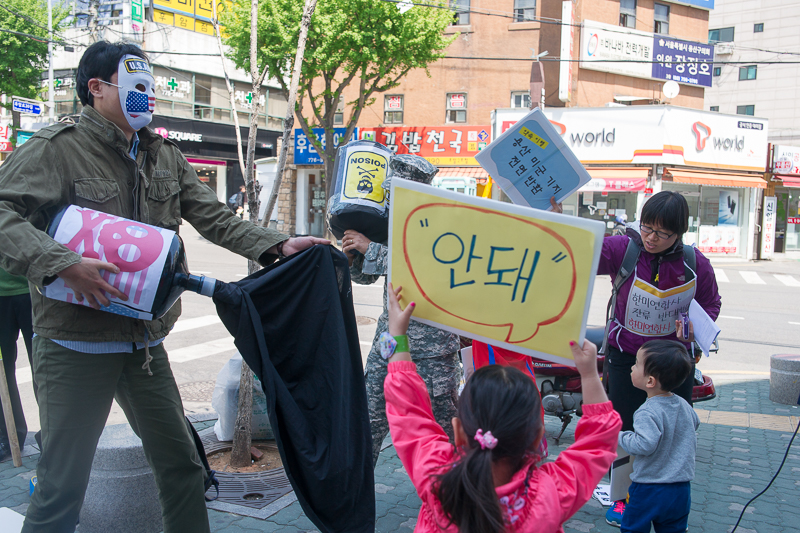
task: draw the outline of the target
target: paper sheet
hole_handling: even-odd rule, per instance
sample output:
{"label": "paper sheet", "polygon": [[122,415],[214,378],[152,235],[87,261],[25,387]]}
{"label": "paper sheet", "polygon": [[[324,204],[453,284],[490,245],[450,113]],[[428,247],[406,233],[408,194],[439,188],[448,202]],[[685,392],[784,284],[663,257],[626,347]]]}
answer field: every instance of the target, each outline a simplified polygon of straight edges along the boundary
{"label": "paper sheet", "polygon": [[630,475],[633,473],[633,465],[635,457],[630,455],[620,446],[618,446],[617,453],[617,459],[612,463],[609,496],[612,501],[619,501],[627,498],[628,490],[631,483]]}
{"label": "paper sheet", "polygon": [[709,350],[719,334],[721,330],[700,305],[693,299],[689,309],[689,318],[692,324],[695,341],[700,347],[705,355],[709,357]]}
{"label": "paper sheet", "polygon": [[610,484],[598,484],[596,488],[593,492],[593,497],[598,500],[600,504],[606,507],[610,506],[613,502],[610,498]]}

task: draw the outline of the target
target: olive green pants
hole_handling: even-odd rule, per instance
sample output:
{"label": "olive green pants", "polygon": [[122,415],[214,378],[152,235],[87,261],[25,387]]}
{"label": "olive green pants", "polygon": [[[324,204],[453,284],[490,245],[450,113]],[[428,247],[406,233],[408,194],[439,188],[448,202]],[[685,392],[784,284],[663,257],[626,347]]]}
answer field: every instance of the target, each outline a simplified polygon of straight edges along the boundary
{"label": "olive green pants", "polygon": [[[33,343],[34,376],[38,384],[38,397],[43,443],[37,471],[38,483],[30,502],[22,532],[28,533],[72,533],[75,529],[88,483],[95,450],[115,397],[142,441],[146,457],[154,473],[162,510],[164,533],[209,532],[209,526],[203,488],[204,471],[185,420],[181,401],[163,344],[150,348],[152,377],[142,367],[145,360],[144,350],[137,350],[130,354],[87,354],[67,349],[46,338],[36,336]],[[126,528],[120,523],[120,532]]]}

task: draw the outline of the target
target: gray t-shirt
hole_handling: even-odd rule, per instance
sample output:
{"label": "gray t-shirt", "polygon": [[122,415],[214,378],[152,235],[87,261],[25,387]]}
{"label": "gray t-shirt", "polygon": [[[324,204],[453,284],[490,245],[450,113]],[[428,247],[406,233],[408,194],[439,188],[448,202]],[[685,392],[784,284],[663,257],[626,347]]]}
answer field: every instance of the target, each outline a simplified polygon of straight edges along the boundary
{"label": "gray t-shirt", "polygon": [[697,440],[696,431],[699,425],[699,419],[690,405],[682,398],[674,394],[670,396],[656,396],[648,399],[634,414],[634,431],[624,431],[619,434],[619,445],[630,454],[635,456],[631,480],[640,483],[673,483],[693,480],[695,472],[695,461]]}

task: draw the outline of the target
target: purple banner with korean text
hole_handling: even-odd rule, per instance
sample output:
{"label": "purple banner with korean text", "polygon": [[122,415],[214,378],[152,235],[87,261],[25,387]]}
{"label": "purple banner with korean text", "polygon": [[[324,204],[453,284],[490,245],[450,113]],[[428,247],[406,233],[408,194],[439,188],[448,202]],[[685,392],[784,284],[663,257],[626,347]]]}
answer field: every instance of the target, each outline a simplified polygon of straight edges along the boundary
{"label": "purple banner with korean text", "polygon": [[671,38],[660,35],[654,35],[653,52],[652,77],[657,79],[672,80],[679,83],[707,87],[712,87],[712,75],[714,55],[714,47],[711,45]]}

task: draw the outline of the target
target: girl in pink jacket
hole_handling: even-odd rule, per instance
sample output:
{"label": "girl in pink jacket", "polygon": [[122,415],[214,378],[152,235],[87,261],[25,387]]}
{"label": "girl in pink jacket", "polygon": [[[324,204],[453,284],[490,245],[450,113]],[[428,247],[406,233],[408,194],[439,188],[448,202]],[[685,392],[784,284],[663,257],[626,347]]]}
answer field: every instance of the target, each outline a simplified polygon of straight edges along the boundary
{"label": "girl in pink jacket", "polygon": [[414,302],[402,310],[399,304],[401,287],[389,286],[389,333],[384,340],[383,356],[389,360],[388,375],[385,381],[386,410],[394,446],[422,501],[415,532],[427,533],[563,532],[562,524],[586,502],[616,456],[617,438],[621,425],[620,417],[612,408],[599,379],[596,368],[596,347],[586,341],[582,351],[575,342],[570,343],[576,365],[582,377],[584,401],[583,415],[575,431],[575,442],[554,461],[537,466],[538,457],[535,453],[544,434],[539,395],[532,380],[515,368],[494,365],[478,369],[468,381],[459,401],[459,416],[453,419],[456,447],[449,444],[447,435],[434,419],[427,389],[410,357],[405,337]]}

